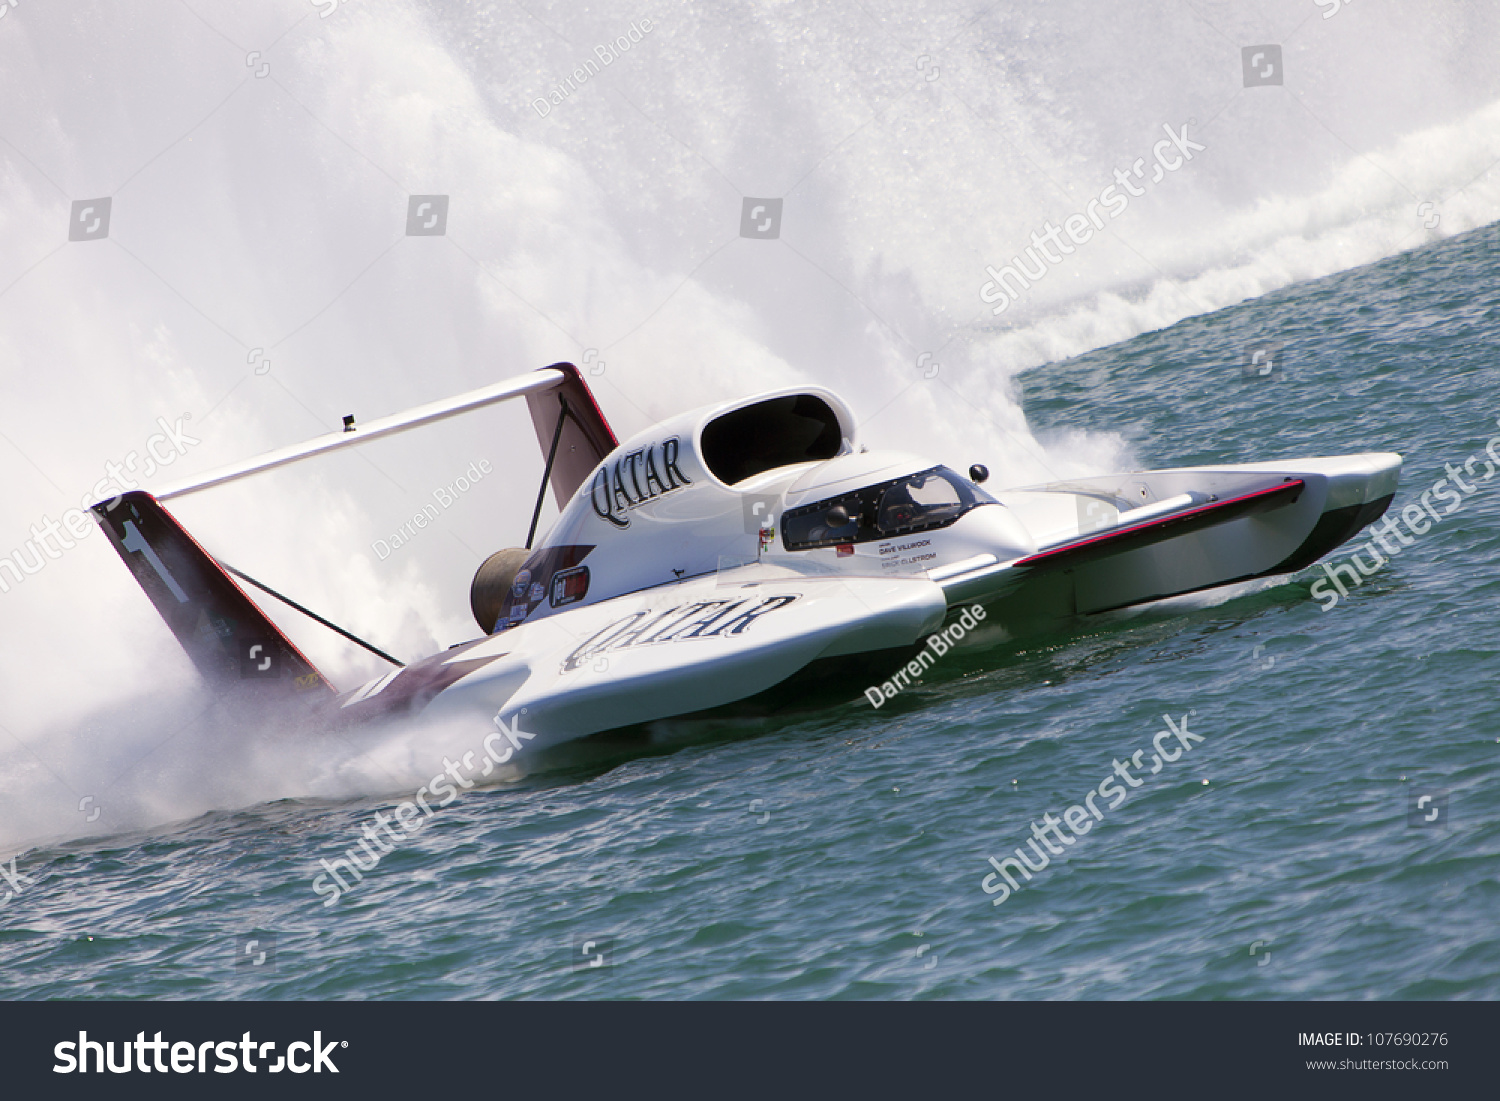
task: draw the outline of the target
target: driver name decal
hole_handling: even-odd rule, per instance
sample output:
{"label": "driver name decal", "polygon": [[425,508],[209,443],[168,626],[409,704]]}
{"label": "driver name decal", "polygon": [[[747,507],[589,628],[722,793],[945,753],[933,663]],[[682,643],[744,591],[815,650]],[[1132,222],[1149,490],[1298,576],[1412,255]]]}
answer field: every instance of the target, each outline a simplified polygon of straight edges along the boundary
{"label": "driver name decal", "polygon": [[658,612],[648,609],[633,613],[607,625],[569,654],[562,666],[562,673],[574,671],[596,656],[609,652],[692,638],[721,638],[743,634],[761,617],[786,606],[798,599],[798,594],[783,594],[764,598],[758,602],[722,600],[698,601],[674,606]]}
{"label": "driver name decal", "polygon": [[658,444],[654,443],[624,454],[611,463],[601,466],[594,476],[589,489],[593,509],[600,518],[621,529],[630,525],[629,511],[649,501],[693,483],[679,468],[680,438],[673,436]]}
{"label": "driver name decal", "polygon": [[931,539],[921,539],[903,542],[890,542],[879,544],[878,556],[900,556],[898,557],[882,557],[881,564],[882,569],[886,569],[919,566],[923,563],[935,560],[937,554],[930,549]]}

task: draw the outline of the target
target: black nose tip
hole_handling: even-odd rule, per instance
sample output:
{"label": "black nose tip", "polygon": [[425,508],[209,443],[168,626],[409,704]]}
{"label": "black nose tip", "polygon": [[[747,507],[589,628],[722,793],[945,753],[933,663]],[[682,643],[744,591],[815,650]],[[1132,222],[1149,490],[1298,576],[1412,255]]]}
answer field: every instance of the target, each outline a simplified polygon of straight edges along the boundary
{"label": "black nose tip", "polygon": [[969,476],[970,480],[977,484],[982,483],[987,480],[989,476],[989,472],[986,466],[979,464],[973,464],[969,469]]}

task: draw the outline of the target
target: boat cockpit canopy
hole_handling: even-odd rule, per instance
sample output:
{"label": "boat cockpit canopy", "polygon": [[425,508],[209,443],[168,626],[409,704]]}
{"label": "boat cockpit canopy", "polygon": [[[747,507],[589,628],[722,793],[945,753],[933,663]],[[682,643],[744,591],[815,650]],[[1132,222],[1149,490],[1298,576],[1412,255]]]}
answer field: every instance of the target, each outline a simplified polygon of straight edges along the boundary
{"label": "boat cockpit canopy", "polygon": [[971,509],[998,502],[973,483],[943,465],[924,471],[893,479],[787,511],[782,518],[782,540],[788,551],[804,550],[894,538],[949,526]]}

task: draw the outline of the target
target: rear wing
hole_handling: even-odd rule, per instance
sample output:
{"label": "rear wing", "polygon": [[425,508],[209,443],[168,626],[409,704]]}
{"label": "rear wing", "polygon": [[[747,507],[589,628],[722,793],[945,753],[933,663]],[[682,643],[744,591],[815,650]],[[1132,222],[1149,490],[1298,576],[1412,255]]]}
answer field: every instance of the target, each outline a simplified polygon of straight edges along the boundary
{"label": "rear wing", "polygon": [[300,692],[324,697],[335,689],[235,582],[150,494],[133,490],[117,500],[92,506],[96,521],[205,680],[218,690],[257,686],[279,696]]}
{"label": "rear wing", "polygon": [[[135,491],[92,506],[97,522],[204,678],[219,690],[249,682],[278,682],[280,690],[324,694],[333,686],[242,590],[225,567],[203,549],[160,503],[320,455],[400,433],[517,397],[526,396],[552,488],[562,508],[617,442],[576,366],[562,362],[532,373],[356,426],[348,417],[344,429],[203,474],[152,493]],[[282,601],[394,664],[402,663],[268,587],[245,578]]]}
{"label": "rear wing", "polygon": [[555,440],[562,401],[566,399],[569,416],[562,430],[557,459],[550,473],[560,506],[567,501],[602,459],[616,446],[615,438],[576,367],[569,363],[558,363],[529,374],[359,425],[348,422],[345,429],[267,453],[158,490],[155,499],[164,502],[317,456],[394,435],[524,395],[528,400],[544,458]]}

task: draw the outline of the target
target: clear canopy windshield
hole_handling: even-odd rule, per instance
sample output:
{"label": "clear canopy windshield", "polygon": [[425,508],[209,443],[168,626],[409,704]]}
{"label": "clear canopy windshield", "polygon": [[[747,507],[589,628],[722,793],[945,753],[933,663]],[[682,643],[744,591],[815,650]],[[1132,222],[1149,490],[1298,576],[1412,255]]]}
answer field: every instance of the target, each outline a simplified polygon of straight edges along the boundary
{"label": "clear canopy windshield", "polygon": [[948,526],[972,508],[996,502],[978,487],[946,467],[938,466],[926,471],[885,482],[787,511],[782,518],[782,539],[788,550],[803,550],[884,539]]}

